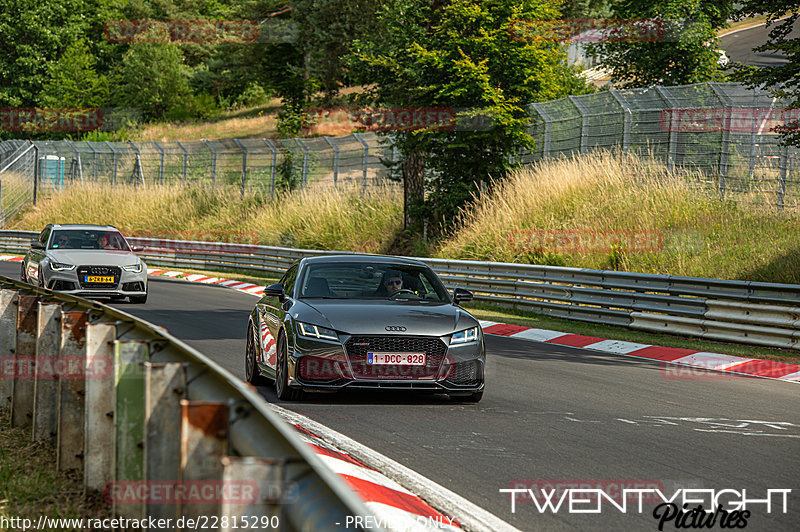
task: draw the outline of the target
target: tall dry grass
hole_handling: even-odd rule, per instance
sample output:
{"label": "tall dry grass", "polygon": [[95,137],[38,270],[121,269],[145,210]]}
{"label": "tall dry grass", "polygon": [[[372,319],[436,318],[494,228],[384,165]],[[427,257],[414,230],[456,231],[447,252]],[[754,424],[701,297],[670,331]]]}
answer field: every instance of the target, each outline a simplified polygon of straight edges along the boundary
{"label": "tall dry grass", "polygon": [[[443,257],[570,266],[587,268],[796,283],[800,282],[800,217],[797,210],[775,211],[743,202],[721,201],[709,192],[693,187],[701,177],[685,170],[671,174],[655,159],[614,152],[598,152],[584,156],[544,161],[534,166],[515,171],[463,214],[457,227],[439,248],[437,254]],[[744,200],[764,199],[739,197]]]}
{"label": "tall dry grass", "polygon": [[12,224],[17,229],[39,230],[48,223],[83,223],[116,225],[124,234],[171,237],[178,236],[235,241],[257,242],[264,245],[282,245],[331,250],[353,250],[376,253],[385,252],[402,226],[402,194],[390,187],[368,191],[363,196],[360,186],[315,189],[281,194],[274,199],[251,193],[241,197],[238,188],[218,187],[214,190],[179,186],[138,187],[89,184],[76,184],[34,206]]}

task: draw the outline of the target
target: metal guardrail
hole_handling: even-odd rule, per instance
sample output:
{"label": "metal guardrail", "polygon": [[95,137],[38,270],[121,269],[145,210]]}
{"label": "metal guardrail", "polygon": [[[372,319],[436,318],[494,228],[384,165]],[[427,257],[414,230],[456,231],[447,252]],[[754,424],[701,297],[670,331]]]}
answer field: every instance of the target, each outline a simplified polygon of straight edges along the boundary
{"label": "metal guardrail", "polygon": [[250,528],[286,530],[340,530],[347,516],[371,515],[362,502],[307,446],[292,429],[272,411],[257,391],[201,353],[156,326],[111,307],[0,277],[0,406],[10,407],[12,426],[30,428],[33,440],[54,440],[57,448],[57,469],[78,471],[87,489],[102,491],[113,503],[113,515],[129,519],[171,519],[161,530],[195,529],[201,521],[218,530],[239,530],[246,518]]}
{"label": "metal guardrail", "polygon": [[[424,258],[417,258],[433,267],[448,288],[463,287],[473,291],[476,300],[557,317],[596,323],[626,326],[638,329],[703,337],[775,347],[800,349],[800,285],[796,285],[585,269],[537,265]],[[179,269],[256,271],[280,275],[295,261],[304,257],[342,253],[245,244],[190,241],[129,237],[129,243],[145,249],[140,255],[151,265]],[[0,231],[0,249],[23,254],[36,233],[23,231]],[[723,323],[736,323],[736,327],[722,327]]]}

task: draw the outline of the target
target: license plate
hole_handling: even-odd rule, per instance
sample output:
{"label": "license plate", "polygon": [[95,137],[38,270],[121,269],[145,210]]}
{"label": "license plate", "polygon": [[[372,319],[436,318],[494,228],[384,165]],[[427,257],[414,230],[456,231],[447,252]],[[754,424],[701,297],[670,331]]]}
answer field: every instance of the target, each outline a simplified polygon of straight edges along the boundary
{"label": "license plate", "polygon": [[85,276],[85,283],[96,283],[101,284],[114,283],[114,276]]}
{"label": "license plate", "polygon": [[418,366],[425,365],[425,353],[405,353],[383,352],[367,352],[367,363],[373,365],[385,365],[389,364]]}

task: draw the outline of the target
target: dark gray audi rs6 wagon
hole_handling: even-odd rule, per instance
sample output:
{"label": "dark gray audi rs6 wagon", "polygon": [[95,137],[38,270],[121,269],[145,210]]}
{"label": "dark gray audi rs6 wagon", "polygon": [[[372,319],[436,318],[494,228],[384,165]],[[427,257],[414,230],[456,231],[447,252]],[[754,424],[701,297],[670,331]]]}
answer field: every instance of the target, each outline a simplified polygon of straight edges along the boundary
{"label": "dark gray audi rs6 wagon", "polygon": [[303,259],[289,268],[279,283],[268,286],[249,318],[246,355],[246,376],[249,383],[260,384],[266,379],[274,380],[278,397],[284,400],[299,400],[305,391],[332,391],[347,389],[413,390],[439,392],[471,402],[479,402],[483,395],[486,359],[483,334],[479,321],[458,305],[473,298],[469,291],[457,288],[450,295],[436,274],[425,263],[407,259],[366,255],[331,255]]}

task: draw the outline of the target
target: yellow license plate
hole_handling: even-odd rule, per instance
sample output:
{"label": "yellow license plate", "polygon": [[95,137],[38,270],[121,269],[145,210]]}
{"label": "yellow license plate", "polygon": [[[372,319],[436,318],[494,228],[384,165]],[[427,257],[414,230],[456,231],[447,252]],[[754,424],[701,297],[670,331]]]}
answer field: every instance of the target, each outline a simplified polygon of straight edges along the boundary
{"label": "yellow license plate", "polygon": [[86,276],[85,281],[87,283],[114,283],[114,276]]}

